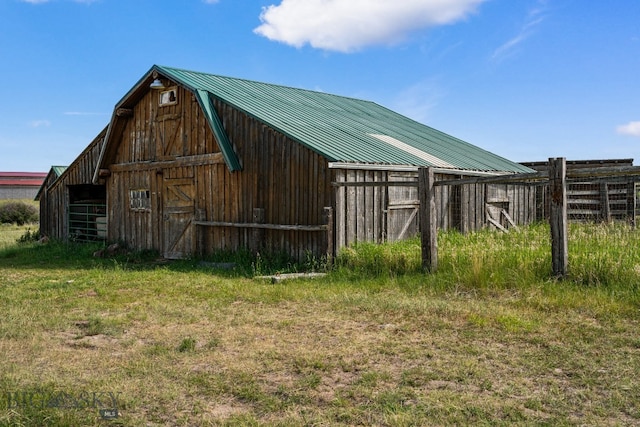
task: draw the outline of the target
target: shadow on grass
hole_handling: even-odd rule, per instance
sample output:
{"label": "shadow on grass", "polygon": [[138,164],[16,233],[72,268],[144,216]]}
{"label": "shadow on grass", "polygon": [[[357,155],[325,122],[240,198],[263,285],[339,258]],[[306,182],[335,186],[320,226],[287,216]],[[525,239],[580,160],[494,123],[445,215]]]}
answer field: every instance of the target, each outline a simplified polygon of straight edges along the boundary
{"label": "shadow on grass", "polygon": [[71,268],[76,270],[103,269],[118,269],[136,271],[149,271],[161,268],[179,272],[208,271],[224,277],[251,277],[259,275],[316,271],[323,271],[327,262],[310,257],[301,262],[294,260],[285,253],[264,251],[255,254],[247,249],[236,251],[219,251],[205,258],[192,258],[176,260],[164,259],[156,250],[129,250],[122,248],[110,255],[105,255],[105,244],[100,242],[81,243],[53,241],[42,244],[34,242],[16,244],[0,250],[0,268],[27,269],[42,269]]}

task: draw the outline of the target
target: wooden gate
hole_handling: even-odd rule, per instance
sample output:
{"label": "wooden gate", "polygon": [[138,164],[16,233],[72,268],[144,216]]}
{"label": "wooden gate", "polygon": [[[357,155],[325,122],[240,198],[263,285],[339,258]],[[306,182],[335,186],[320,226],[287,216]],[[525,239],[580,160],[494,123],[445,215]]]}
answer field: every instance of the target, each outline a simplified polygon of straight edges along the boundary
{"label": "wooden gate", "polygon": [[193,176],[193,168],[175,168],[163,170],[163,189],[162,193],[163,223],[162,228],[163,236],[162,243],[163,247],[162,252],[164,257],[170,259],[182,258],[193,252],[194,237],[195,187]]}

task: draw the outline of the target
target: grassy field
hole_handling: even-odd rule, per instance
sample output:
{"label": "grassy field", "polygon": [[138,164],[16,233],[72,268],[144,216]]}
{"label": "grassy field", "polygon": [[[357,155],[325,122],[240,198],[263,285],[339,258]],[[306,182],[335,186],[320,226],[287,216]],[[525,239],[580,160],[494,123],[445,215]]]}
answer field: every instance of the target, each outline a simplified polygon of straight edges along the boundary
{"label": "grassy field", "polygon": [[[625,226],[572,226],[570,232],[570,276],[562,282],[550,278],[548,228],[541,225],[511,233],[443,234],[439,237],[440,256],[438,274],[421,274],[419,241],[380,246],[363,245],[343,251],[330,275],[319,279],[272,282],[253,277],[268,268],[244,259],[234,271],[218,270],[194,260],[167,263],[148,254],[122,254],[110,260],[91,257],[97,247],[13,243],[26,229],[0,228],[0,416],[0,426],[59,426],[98,425],[151,426],[262,425],[285,426],[314,425],[640,425],[640,292],[640,233]],[[100,410],[117,409],[118,419],[102,420]]]}

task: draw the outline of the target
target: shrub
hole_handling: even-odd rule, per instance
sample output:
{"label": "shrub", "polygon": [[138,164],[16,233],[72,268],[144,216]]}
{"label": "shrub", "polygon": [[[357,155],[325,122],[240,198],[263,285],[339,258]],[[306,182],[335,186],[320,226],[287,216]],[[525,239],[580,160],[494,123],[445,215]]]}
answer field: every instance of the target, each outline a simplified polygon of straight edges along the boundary
{"label": "shrub", "polygon": [[39,230],[32,231],[31,229],[28,229],[24,234],[17,239],[16,240],[17,243],[30,243],[39,241],[40,237],[40,233]]}
{"label": "shrub", "polygon": [[29,223],[37,222],[39,219],[38,210],[33,206],[23,202],[11,202],[0,206],[0,223],[7,223],[12,224],[14,223],[20,226]]}

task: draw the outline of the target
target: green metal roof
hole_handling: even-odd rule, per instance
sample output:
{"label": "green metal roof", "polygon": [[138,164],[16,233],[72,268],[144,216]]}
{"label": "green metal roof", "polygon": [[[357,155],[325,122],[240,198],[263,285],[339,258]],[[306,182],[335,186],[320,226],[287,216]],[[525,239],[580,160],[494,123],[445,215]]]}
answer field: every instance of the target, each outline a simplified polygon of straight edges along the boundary
{"label": "green metal roof", "polygon": [[52,166],[51,169],[56,178],[59,177],[66,171],[67,167],[68,166]]}
{"label": "green metal roof", "polygon": [[218,99],[240,110],[286,135],[320,154],[332,162],[359,163],[390,165],[432,166],[465,170],[499,172],[531,172],[531,169],[413,120],[373,102],[308,90],[215,75],[161,66],[153,66],[149,73],[156,71],[161,75],[190,89],[201,98],[207,94],[212,99]]}
{"label": "green metal roof", "polygon": [[60,178],[61,175],[67,170],[68,166],[52,166],[51,168],[39,189],[34,199],[34,200],[39,201],[43,191],[44,191],[45,187],[49,187]]}

